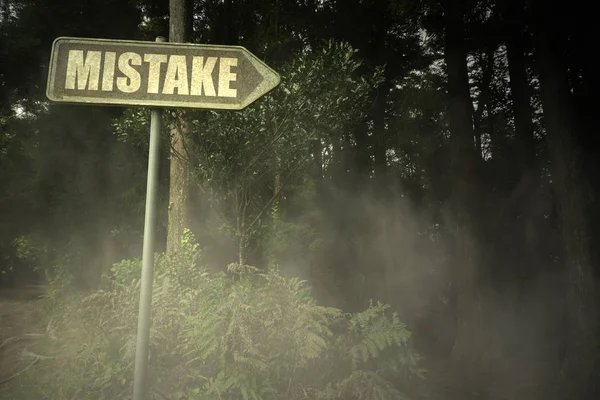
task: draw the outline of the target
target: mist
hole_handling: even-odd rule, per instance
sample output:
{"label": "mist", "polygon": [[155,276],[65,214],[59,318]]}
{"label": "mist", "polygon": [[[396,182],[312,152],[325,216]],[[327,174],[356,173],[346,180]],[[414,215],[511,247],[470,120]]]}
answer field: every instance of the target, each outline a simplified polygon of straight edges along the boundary
{"label": "mist", "polygon": [[[592,34],[591,7],[579,2],[555,5],[538,1],[327,1],[104,1],[0,0],[0,399],[125,399],[330,400],[599,399],[598,248],[597,120],[595,64],[585,43]],[[154,240],[144,244],[152,106],[161,107]],[[140,294],[151,287],[151,325],[138,325]],[[142,279],[144,245],[154,252],[152,281]],[[152,64],[142,64],[152,45]]]}

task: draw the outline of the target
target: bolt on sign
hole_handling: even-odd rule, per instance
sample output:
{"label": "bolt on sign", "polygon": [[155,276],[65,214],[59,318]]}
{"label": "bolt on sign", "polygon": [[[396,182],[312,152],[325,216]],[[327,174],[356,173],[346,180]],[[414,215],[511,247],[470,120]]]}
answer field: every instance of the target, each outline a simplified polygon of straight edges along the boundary
{"label": "bolt on sign", "polygon": [[239,46],[225,46],[156,42],[150,42],[60,37],[53,43],[46,97],[56,102],[164,107],[178,107],[241,110],[277,86],[280,81],[279,75],[246,49]]}

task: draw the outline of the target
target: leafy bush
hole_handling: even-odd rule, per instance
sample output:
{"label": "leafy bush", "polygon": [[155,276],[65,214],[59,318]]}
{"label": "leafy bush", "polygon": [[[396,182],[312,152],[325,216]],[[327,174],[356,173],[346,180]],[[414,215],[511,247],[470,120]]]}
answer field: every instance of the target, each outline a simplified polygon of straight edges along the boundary
{"label": "leafy bush", "polygon": [[[153,293],[153,322],[150,341],[150,379],[153,398],[201,400],[208,399],[353,399],[406,399],[395,381],[421,375],[417,357],[409,345],[410,334],[396,316],[388,313],[387,306],[377,302],[361,313],[347,314],[338,309],[318,305],[312,298],[307,284],[295,278],[284,278],[274,271],[265,273],[253,267],[233,264],[224,273],[210,274],[197,264],[198,250],[188,235],[182,252],[175,257],[159,256],[156,263],[156,275]],[[85,399],[127,399],[131,396],[139,285],[139,261],[123,261],[113,267],[113,279],[101,290],[86,296],[65,296],[54,309],[47,339],[33,350],[54,359],[45,359],[10,383],[9,393],[22,393],[20,398]]]}

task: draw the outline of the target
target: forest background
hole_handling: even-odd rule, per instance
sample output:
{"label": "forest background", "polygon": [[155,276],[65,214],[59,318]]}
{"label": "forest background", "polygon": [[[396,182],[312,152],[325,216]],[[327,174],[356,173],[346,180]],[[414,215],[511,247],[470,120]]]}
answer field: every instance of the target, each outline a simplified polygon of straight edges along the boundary
{"label": "forest background", "polygon": [[511,0],[222,0],[97,0],[1,0],[0,17],[0,279],[3,287],[19,287],[32,282],[50,283],[69,293],[97,294],[109,281],[135,279],[142,241],[149,125],[149,110],[52,104],[44,97],[51,43],[58,36],[150,40],[161,34],[174,41],[245,46],[281,74],[283,83],[274,91],[242,111],[169,111],[163,132],[159,191],[160,211],[156,248],[166,257],[165,272],[180,264],[201,265],[193,274],[247,274],[246,267],[268,279],[306,279],[316,303],[358,315],[366,308],[385,319],[390,316],[369,300],[385,302],[399,317],[396,333],[412,331],[411,343],[429,372],[423,383],[402,383],[412,397],[423,396],[423,384],[443,398],[503,398],[545,398],[598,398],[598,309],[599,221],[596,200],[600,187],[596,178],[598,80],[589,43],[594,37],[591,4],[578,0],[567,3]]}

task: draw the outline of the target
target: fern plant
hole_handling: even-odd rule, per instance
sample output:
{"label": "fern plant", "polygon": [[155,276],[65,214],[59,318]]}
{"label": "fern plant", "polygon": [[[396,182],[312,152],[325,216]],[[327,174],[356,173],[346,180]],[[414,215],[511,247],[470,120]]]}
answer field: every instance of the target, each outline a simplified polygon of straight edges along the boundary
{"label": "fern plant", "polygon": [[[157,256],[152,304],[153,322],[150,334],[149,370],[152,394],[157,398],[199,400],[298,400],[302,399],[377,400],[403,400],[407,398],[397,383],[401,377],[407,385],[410,378],[423,375],[418,364],[419,358],[410,347],[410,333],[385,304],[373,303],[363,312],[351,314],[317,304],[304,280],[282,277],[275,268],[265,272],[250,266],[231,264],[226,272],[210,274],[198,263],[199,251],[190,235],[182,252],[174,257]],[[101,290],[86,296],[64,295],[53,310],[51,335],[34,350],[54,358],[38,363],[9,384],[13,393],[25,393],[13,398],[92,399],[127,399],[131,395],[139,292],[139,261],[123,261],[113,267],[113,279]]]}
{"label": "fern plant", "polygon": [[326,377],[327,382],[323,382],[324,390],[319,393],[317,397],[326,399],[385,400],[400,400],[407,399],[407,395],[390,382],[404,381],[405,385],[413,377],[423,378],[424,370],[418,366],[420,358],[409,344],[410,334],[405,325],[401,323],[395,313],[388,315],[389,306],[379,302],[375,303],[371,302],[367,310],[354,314],[345,314],[339,330],[341,332],[332,346],[333,359],[337,368],[332,365],[333,373]]}

